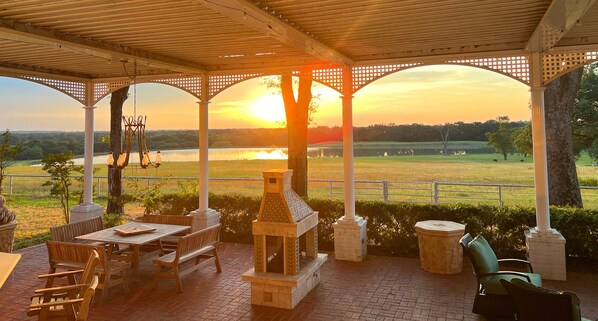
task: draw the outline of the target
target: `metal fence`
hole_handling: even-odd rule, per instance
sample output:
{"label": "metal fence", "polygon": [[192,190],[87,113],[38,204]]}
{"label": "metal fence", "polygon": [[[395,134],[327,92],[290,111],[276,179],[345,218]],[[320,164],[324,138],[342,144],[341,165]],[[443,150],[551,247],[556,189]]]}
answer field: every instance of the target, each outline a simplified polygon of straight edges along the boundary
{"label": "metal fence", "polygon": [[[511,205],[518,205],[535,206],[535,194],[533,185],[450,182],[404,182],[381,180],[355,180],[355,197],[359,200],[380,200],[386,202],[404,202],[438,204],[446,204],[461,203],[494,205],[498,206]],[[141,186],[151,186],[156,183],[160,184],[160,190],[164,193],[172,193],[184,190],[191,191],[197,191],[197,177],[192,177],[123,176],[123,188],[125,193],[132,192],[132,185]],[[48,195],[50,188],[41,186],[50,176],[46,175],[5,174],[4,190],[7,195]],[[209,178],[209,192],[218,193],[236,193],[248,195],[261,195],[263,191],[263,178]],[[309,197],[336,199],[342,200],[344,196],[343,180],[319,179],[309,180]],[[585,207],[598,209],[598,187],[583,186],[581,189]],[[107,176],[94,176],[94,193],[96,197],[104,197],[108,195]]]}

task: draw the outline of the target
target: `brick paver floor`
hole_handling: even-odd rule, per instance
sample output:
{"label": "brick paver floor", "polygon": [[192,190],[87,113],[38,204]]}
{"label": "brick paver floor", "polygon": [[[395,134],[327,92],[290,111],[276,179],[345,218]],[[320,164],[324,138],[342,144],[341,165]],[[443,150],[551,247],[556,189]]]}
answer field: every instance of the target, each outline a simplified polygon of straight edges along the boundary
{"label": "brick paver floor", "polygon": [[[293,310],[259,307],[250,305],[250,286],[241,280],[241,274],[252,268],[252,245],[224,243],[218,247],[223,273],[216,273],[213,265],[193,273],[183,279],[184,293],[178,295],[172,280],[162,280],[157,290],[151,290],[151,279],[154,268],[150,260],[141,265],[141,284],[131,284],[131,291],[125,295],[119,287],[111,288],[107,301],[101,307],[96,301],[92,306],[90,320],[256,320],[485,320],[471,313],[475,284],[470,265],[465,261],[463,272],[455,275],[436,275],[421,270],[417,259],[370,256],[362,263],[335,261],[332,253],[321,268],[321,283]],[[37,274],[47,273],[48,266],[45,244],[17,251],[23,255],[14,273],[0,290],[0,320],[27,320],[26,312],[33,289],[43,287],[43,281],[36,278]],[[581,298],[583,315],[593,320],[598,318],[598,274],[569,273],[567,282],[545,281],[547,287],[575,291]]]}

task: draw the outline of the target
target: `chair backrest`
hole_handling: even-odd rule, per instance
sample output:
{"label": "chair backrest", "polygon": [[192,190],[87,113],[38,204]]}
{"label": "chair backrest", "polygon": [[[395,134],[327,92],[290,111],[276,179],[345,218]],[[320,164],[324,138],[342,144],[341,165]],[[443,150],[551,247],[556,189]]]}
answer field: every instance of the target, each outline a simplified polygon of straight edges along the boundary
{"label": "chair backrest", "polygon": [[79,281],[79,283],[84,284],[91,283],[92,280],[96,269],[100,263],[100,255],[97,250],[93,249],[91,253],[83,271],[83,272]]}
{"label": "chair backrest", "polygon": [[176,253],[175,262],[178,262],[179,258],[184,255],[191,252],[195,251],[208,246],[215,246],[219,241],[220,229],[221,225],[218,224],[211,227],[195,232],[189,234],[181,238],[178,243]]}
{"label": "chair backrest", "polygon": [[[515,279],[510,282],[505,280],[501,280],[502,285],[507,291],[516,305],[518,320],[523,321],[580,321],[581,317],[579,314],[579,302],[576,296],[572,293],[562,293],[557,291],[535,286],[525,281]],[[576,301],[577,305],[572,304]]]}
{"label": "chair backrest", "polygon": [[81,296],[83,300],[80,305],[75,305],[74,307],[75,309],[76,321],[84,321],[88,320],[89,310],[91,303],[99,282],[99,275],[96,273],[94,273],[88,287],[84,291]]}
{"label": "chair backrest", "polygon": [[104,228],[102,217],[98,216],[93,218],[77,222],[54,227],[50,228],[51,235],[51,239],[54,241],[70,242],[75,241],[75,237],[78,236],[98,231],[105,229]]}
{"label": "chair backrest", "polygon": [[149,215],[147,214],[142,217],[142,222],[147,223],[164,224],[177,225],[190,226],[192,225],[193,217],[184,215],[157,215],[151,214]]}
{"label": "chair backrest", "polygon": [[47,241],[48,252],[50,267],[54,269],[58,267],[71,268],[69,269],[83,268],[87,263],[90,256],[95,252],[98,254],[98,267],[105,270],[107,266],[107,261],[104,249],[100,246],[84,244],[53,241]]}
{"label": "chair backrest", "polygon": [[498,260],[494,252],[488,242],[480,235],[473,239],[469,233],[468,233],[461,238],[459,242],[463,248],[464,251],[470,260],[474,269],[474,274],[478,277],[483,274],[494,272],[498,272]]}

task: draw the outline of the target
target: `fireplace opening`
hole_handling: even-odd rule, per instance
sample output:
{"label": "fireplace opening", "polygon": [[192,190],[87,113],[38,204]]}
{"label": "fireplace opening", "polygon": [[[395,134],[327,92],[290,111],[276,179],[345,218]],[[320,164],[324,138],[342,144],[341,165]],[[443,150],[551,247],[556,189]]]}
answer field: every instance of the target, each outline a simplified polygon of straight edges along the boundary
{"label": "fireplace opening", "polygon": [[278,236],[274,236],[266,235],[266,258],[267,256],[266,271],[269,272],[280,273],[284,273],[284,254],[283,237]]}
{"label": "fireplace opening", "polygon": [[305,266],[314,259],[314,258],[308,255],[307,245],[306,238],[307,236],[308,235],[304,234],[299,236],[299,247],[300,249],[299,254],[300,252],[299,261],[299,269],[303,268]]}

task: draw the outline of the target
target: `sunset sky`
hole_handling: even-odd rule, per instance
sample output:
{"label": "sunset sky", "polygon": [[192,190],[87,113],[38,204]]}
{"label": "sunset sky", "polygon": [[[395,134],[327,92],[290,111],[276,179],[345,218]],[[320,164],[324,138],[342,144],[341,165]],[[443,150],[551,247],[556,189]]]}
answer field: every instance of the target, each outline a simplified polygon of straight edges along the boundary
{"label": "sunset sky", "polygon": [[[529,95],[528,87],[508,77],[476,68],[444,65],[416,68],[396,73],[371,83],[356,93],[353,102],[353,117],[355,126],[385,123],[408,124],[412,123],[433,124],[461,121],[468,122],[483,121],[507,114],[511,120],[529,120],[531,115],[528,107]],[[84,112],[80,103],[63,94],[41,85],[11,78],[0,77],[0,128],[14,130],[51,130],[84,131]],[[284,117],[282,99],[260,84],[261,79],[253,79],[234,86],[213,98],[209,108],[209,127],[214,128],[280,127]],[[198,108],[194,97],[178,89],[169,86],[154,84],[139,84],[137,90],[137,114],[148,115],[147,129],[198,129]],[[340,94],[317,83],[312,92],[321,92],[320,107],[315,116],[315,125],[322,126],[342,125]],[[95,130],[109,130],[109,98],[106,97],[97,104],[95,119]],[[124,107],[124,115],[133,114],[133,88]]]}

